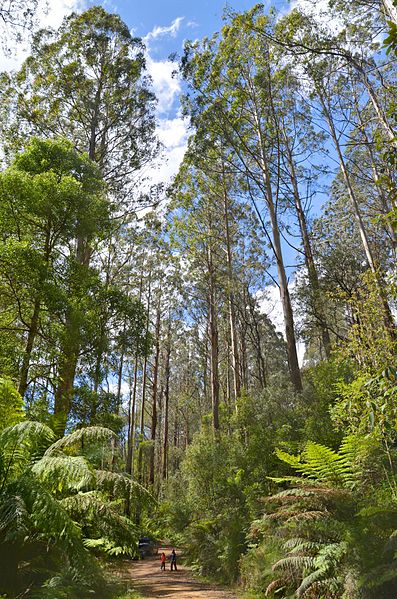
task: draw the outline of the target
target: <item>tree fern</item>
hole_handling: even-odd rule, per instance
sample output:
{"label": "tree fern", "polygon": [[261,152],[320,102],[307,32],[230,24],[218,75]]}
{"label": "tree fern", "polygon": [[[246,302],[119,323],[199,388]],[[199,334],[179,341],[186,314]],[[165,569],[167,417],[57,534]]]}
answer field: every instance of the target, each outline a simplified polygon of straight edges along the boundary
{"label": "tree fern", "polygon": [[74,451],[80,453],[83,445],[85,444],[96,443],[104,444],[109,442],[113,439],[118,439],[115,433],[109,429],[98,426],[90,426],[81,428],[57,440],[46,450],[45,455],[50,455],[67,450],[69,453]]}
{"label": "tree fern", "polygon": [[[150,495],[130,477],[115,473],[95,470],[86,451],[90,446],[97,447],[101,445],[107,447],[115,436],[113,432],[102,427],[84,428],[55,441],[52,430],[40,423],[26,421],[0,431],[0,561],[5,568],[0,581],[0,592],[24,590],[24,579],[36,579],[38,585],[48,582],[41,588],[45,596],[59,596],[51,594],[61,580],[72,589],[73,581],[81,580],[81,593],[94,589],[100,581],[99,571],[88,550],[89,542],[84,543],[84,539],[106,539],[101,549],[111,555],[135,552],[139,533],[133,523],[123,515],[126,500],[138,502],[151,500]],[[75,596],[72,591],[67,596]]]}
{"label": "tree fern", "polygon": [[88,487],[93,488],[96,479],[94,471],[85,458],[81,456],[49,455],[45,455],[32,466],[32,471],[40,481],[42,481],[46,486],[59,493],[63,493],[73,490],[77,491]]}
{"label": "tree fern", "polygon": [[74,520],[84,523],[82,533],[86,539],[97,539],[102,538],[106,539],[107,544],[97,544],[96,548],[103,548],[108,552],[108,547],[124,547],[123,553],[134,555],[136,552],[139,532],[130,520],[117,511],[117,504],[105,503],[100,495],[95,491],[85,493],[79,493],[61,500],[61,504]]}
{"label": "tree fern", "polygon": [[117,497],[122,497],[130,500],[134,498],[142,502],[151,503],[155,502],[154,498],[148,490],[130,476],[126,474],[103,470],[96,470],[96,487]]}

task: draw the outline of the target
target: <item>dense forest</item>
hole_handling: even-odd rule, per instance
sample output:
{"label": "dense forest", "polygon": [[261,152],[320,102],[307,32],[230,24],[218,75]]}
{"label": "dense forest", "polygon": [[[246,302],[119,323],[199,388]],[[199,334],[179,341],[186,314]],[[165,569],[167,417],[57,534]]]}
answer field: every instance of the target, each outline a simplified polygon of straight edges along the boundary
{"label": "dense forest", "polygon": [[[0,597],[72,598],[118,596],[107,581],[107,563],[137,556],[139,537],[167,538],[183,549],[187,563],[199,574],[240,588],[251,597],[326,599],[392,599],[397,596],[397,277],[397,134],[396,95],[397,3],[390,0],[328,0],[332,23],[297,5],[286,13],[256,5],[243,14],[226,7],[221,30],[210,37],[186,42],[182,56],[174,56],[176,75],[182,82],[181,114],[189,122],[190,140],[179,171],[170,184],[154,184],[145,175],[163,154],[156,132],[156,100],[147,71],[144,44],[119,17],[98,6],[66,17],[59,29],[37,29],[36,2],[0,3],[0,15],[11,36],[3,39],[3,54],[19,39],[21,27],[31,29],[31,53],[20,68],[0,76]],[[276,297],[282,331],[272,323],[268,296]]]}

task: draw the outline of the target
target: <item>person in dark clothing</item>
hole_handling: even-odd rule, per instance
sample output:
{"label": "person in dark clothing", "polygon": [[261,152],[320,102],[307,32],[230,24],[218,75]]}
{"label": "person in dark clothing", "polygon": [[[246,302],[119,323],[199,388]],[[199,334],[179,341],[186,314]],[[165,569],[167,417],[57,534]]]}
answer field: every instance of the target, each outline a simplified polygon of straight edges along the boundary
{"label": "person in dark clothing", "polygon": [[170,568],[172,572],[174,570],[177,571],[177,558],[176,553],[174,548],[171,553],[170,560],[171,563]]}

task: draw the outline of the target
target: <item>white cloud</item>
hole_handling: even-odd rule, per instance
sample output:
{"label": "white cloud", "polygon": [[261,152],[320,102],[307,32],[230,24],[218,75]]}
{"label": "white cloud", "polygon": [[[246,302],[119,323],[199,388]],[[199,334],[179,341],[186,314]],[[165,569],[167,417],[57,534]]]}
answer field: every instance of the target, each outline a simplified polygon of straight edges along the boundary
{"label": "white cloud", "polygon": [[73,12],[79,12],[85,9],[87,6],[86,0],[50,0],[49,5],[49,10],[47,11],[41,10],[40,15],[40,23],[42,27],[51,27],[55,28],[59,27],[64,17]]}
{"label": "white cloud", "polygon": [[181,85],[179,76],[173,74],[176,68],[175,63],[169,60],[157,61],[152,58],[147,52],[146,61],[147,70],[153,81],[153,90],[158,100],[157,111],[159,115],[167,114],[172,109],[174,101],[181,93]]}
{"label": "white cloud", "polygon": [[167,36],[176,37],[184,17],[178,17],[168,26],[155,26],[143,39],[144,43],[148,46],[151,40],[158,39],[156,38]]}
{"label": "white cloud", "polygon": [[187,120],[179,116],[173,119],[163,119],[159,124],[158,130],[157,130],[160,141],[168,148],[175,148],[183,146],[185,147],[187,141],[188,131],[187,133],[188,122]]}
{"label": "white cloud", "polygon": [[157,132],[158,136],[164,147],[160,160],[150,170],[146,175],[149,175],[151,183],[163,183],[167,185],[177,173],[186,151],[187,143],[189,135],[188,126],[188,121],[178,116],[174,118],[168,119],[161,119],[158,124]]}

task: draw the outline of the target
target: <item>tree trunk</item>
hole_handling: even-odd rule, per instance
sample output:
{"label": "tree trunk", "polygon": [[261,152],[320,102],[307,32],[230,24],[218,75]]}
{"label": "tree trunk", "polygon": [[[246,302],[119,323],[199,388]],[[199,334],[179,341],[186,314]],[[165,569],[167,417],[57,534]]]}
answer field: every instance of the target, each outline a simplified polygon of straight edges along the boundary
{"label": "tree trunk", "polygon": [[169,315],[168,331],[167,335],[166,352],[164,372],[165,383],[164,390],[164,406],[163,404],[164,415],[163,448],[163,453],[162,476],[163,480],[166,480],[168,476],[168,458],[169,414],[169,394],[170,372],[171,335],[171,318]]}
{"label": "tree trunk", "polygon": [[208,270],[209,276],[208,309],[209,339],[210,343],[211,382],[211,395],[212,405],[213,427],[216,432],[219,428],[219,352],[218,329],[216,304],[215,282],[211,240],[207,249]]}
{"label": "tree trunk", "polygon": [[306,222],[306,217],[303,209],[297,182],[294,160],[286,133],[283,131],[287,154],[287,159],[290,171],[290,177],[293,189],[294,202],[297,215],[303,244],[305,261],[306,267],[308,274],[314,311],[315,316],[319,323],[322,343],[326,357],[329,359],[331,350],[331,342],[322,303],[321,292],[317,270],[315,264]]}
{"label": "tree trunk", "polygon": [[58,384],[55,392],[54,403],[54,415],[56,423],[57,432],[60,436],[64,435],[67,421],[71,408],[73,395],[75,374],[80,350],[79,331],[77,327],[75,318],[69,317],[67,323],[64,342],[62,344],[58,375]]}
{"label": "tree trunk", "polygon": [[155,351],[153,371],[152,394],[152,408],[151,431],[151,441],[152,443],[150,457],[149,484],[154,485],[155,479],[155,450],[157,427],[157,404],[158,382],[160,347],[161,312],[161,296],[160,294],[157,309],[157,314],[155,332]]}
{"label": "tree trunk", "polygon": [[[136,349],[134,363],[134,377],[132,393],[130,384],[130,391],[129,412],[128,417],[129,423],[128,432],[127,451],[126,470],[128,474],[133,475],[133,462],[135,438],[135,421],[136,399],[138,376],[138,370],[139,358],[138,351]],[[143,276],[141,272],[139,288],[139,302],[141,302],[143,285]]]}
{"label": "tree trunk", "polygon": [[[302,383],[297,353],[292,306],[288,287],[288,283],[283,258],[279,227],[277,218],[276,207],[274,202],[271,178],[264,141],[257,108],[258,107],[254,106],[254,116],[260,155],[259,158],[261,166],[263,182],[265,187],[265,196],[270,218],[273,239],[272,243],[277,267],[279,288],[284,318],[288,362],[291,381],[296,391],[301,393],[302,389]],[[272,94],[269,88],[269,96]]]}
{"label": "tree trunk", "polygon": [[[138,479],[142,484],[143,478],[143,449],[142,444],[144,440],[145,411],[146,398],[147,376],[147,355],[145,355],[144,358],[142,382],[141,410],[140,421],[140,439],[138,455]],[[151,294],[151,272],[149,272],[148,294],[147,301],[147,309],[146,316],[147,320],[146,327],[146,336],[149,332],[150,320]]]}
{"label": "tree trunk", "polygon": [[[232,246],[230,230],[229,213],[229,197],[225,188],[223,194],[224,221],[226,244],[226,249],[228,280],[228,293],[229,319],[231,346],[232,364],[234,391],[234,396],[236,404],[241,392],[240,363],[236,323],[236,317],[235,302],[233,290],[234,281],[233,280],[233,267]],[[223,170],[223,178],[225,174]]]}
{"label": "tree trunk", "polygon": [[262,347],[261,337],[258,320],[257,314],[255,309],[254,300],[249,292],[249,288],[247,291],[248,300],[248,304],[250,312],[251,317],[254,341],[254,345],[256,357],[258,373],[258,378],[260,389],[264,389],[266,387],[267,381],[266,382],[267,377],[265,361],[263,356]]}
{"label": "tree trunk", "polygon": [[35,339],[38,331],[39,320],[41,305],[41,301],[38,295],[35,300],[32,317],[29,328],[27,341],[23,357],[18,391],[22,398],[23,398],[27,390],[28,384],[28,376],[30,365],[30,361]]}

